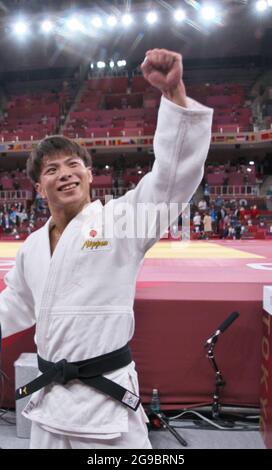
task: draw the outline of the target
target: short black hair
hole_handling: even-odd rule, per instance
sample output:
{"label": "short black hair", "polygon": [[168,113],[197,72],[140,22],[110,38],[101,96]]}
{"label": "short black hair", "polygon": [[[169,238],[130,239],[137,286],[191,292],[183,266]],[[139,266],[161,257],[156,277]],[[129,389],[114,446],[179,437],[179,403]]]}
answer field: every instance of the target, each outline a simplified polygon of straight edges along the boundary
{"label": "short black hair", "polygon": [[27,171],[27,175],[31,180],[34,184],[39,182],[42,168],[42,164],[44,156],[49,156],[65,154],[70,155],[74,155],[80,157],[83,161],[86,167],[92,167],[92,158],[90,154],[87,149],[71,139],[64,136],[58,135],[54,135],[45,138],[41,140],[37,146],[30,154],[28,158],[26,167]]}

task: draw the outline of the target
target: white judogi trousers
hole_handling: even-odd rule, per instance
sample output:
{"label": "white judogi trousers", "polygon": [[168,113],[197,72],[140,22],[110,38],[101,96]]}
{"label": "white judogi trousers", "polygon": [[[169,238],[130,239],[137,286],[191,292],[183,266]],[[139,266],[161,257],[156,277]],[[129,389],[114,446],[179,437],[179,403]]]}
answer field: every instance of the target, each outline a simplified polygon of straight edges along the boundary
{"label": "white judogi trousers", "polygon": [[129,419],[128,424],[129,428],[128,432],[120,433],[118,437],[106,438],[95,438],[64,435],[51,432],[45,429],[39,424],[35,422],[32,422],[30,443],[30,449],[117,449],[152,449],[152,447],[148,437],[148,430],[146,425],[143,421],[141,415],[138,411],[129,413]]}

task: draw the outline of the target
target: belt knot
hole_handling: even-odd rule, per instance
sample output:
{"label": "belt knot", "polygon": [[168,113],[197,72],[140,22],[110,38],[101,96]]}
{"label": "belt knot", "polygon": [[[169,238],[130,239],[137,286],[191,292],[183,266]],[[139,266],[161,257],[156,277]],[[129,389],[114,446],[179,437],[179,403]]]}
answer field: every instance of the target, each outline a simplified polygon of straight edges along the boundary
{"label": "belt knot", "polygon": [[54,364],[54,366],[58,373],[56,379],[57,382],[61,384],[65,384],[71,380],[73,380],[77,378],[79,378],[79,367],[76,365],[72,363],[68,363],[66,359],[63,359]]}

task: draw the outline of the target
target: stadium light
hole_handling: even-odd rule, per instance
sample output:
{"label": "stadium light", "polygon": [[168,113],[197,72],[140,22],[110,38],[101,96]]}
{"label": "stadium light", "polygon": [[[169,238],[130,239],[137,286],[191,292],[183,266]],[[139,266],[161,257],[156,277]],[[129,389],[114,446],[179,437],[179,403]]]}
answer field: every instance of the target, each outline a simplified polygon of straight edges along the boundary
{"label": "stadium light", "polygon": [[146,21],[151,25],[157,22],[158,18],[157,14],[156,13],[152,11],[153,12],[149,12],[146,16]]}
{"label": "stadium light", "polygon": [[77,17],[73,16],[71,17],[69,17],[66,21],[66,26],[69,30],[74,32],[77,31],[81,31],[84,29],[82,24]]}
{"label": "stadium light", "polygon": [[216,17],[216,12],[215,8],[211,5],[204,5],[201,9],[201,15],[204,20],[209,21],[213,21]]}
{"label": "stadium light", "polygon": [[126,60],[118,60],[117,63],[118,68],[119,67],[126,66]]}
{"label": "stadium light", "polygon": [[44,20],[41,24],[41,29],[43,33],[48,33],[52,31],[53,27],[53,26],[52,22],[48,20]]}
{"label": "stadium light", "polygon": [[13,26],[13,30],[16,35],[22,37],[26,35],[29,31],[29,28],[27,23],[23,21],[17,21]]}
{"label": "stadium light", "polygon": [[112,59],[109,63],[110,68],[114,68],[114,64],[115,65],[113,60]]}
{"label": "stadium light", "polygon": [[132,22],[132,16],[129,14],[125,14],[122,16],[122,20],[123,26],[128,27]]}
{"label": "stadium light", "polygon": [[108,26],[113,27],[117,24],[117,18],[114,16],[112,15],[107,18],[107,22]]}
{"label": "stadium light", "polygon": [[181,22],[182,21],[186,18],[186,14],[184,10],[180,9],[179,9],[177,10],[176,10],[174,14],[174,18],[177,22]]}
{"label": "stadium light", "polygon": [[103,67],[104,69],[106,65],[105,62],[101,61],[98,61],[97,64],[97,68],[102,69]]}
{"label": "stadium light", "polygon": [[255,163],[254,161],[249,161],[249,165],[253,166]]}
{"label": "stadium light", "polygon": [[100,17],[99,16],[95,16],[93,17],[91,22],[94,27],[97,28],[101,28],[102,26],[102,21]]}
{"label": "stadium light", "polygon": [[268,6],[268,4],[266,0],[258,0],[256,3],[256,10],[260,12],[262,12],[266,10]]}

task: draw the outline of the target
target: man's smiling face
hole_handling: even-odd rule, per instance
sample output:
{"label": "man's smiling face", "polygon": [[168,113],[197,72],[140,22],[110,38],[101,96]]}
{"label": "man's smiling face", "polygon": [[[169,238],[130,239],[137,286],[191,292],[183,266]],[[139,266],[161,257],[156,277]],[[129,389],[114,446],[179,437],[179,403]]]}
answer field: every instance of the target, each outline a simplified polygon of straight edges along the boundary
{"label": "man's smiling face", "polygon": [[66,207],[77,206],[81,207],[82,206],[90,201],[90,184],[92,181],[92,173],[90,168],[86,167],[83,160],[78,155],[71,155],[58,154],[50,156],[44,156],[41,171],[39,182],[35,186],[40,195],[47,200],[50,209],[65,209]]}

